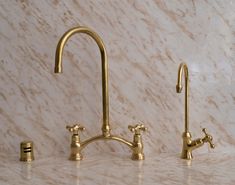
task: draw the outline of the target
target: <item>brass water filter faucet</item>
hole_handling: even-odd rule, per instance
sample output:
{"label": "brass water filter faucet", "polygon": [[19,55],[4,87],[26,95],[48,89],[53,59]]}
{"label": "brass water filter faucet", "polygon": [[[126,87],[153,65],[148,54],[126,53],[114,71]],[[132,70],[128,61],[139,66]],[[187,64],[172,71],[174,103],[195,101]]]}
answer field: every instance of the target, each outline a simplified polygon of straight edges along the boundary
{"label": "brass water filter faucet", "polygon": [[182,135],[183,141],[183,146],[181,156],[182,159],[191,159],[193,158],[192,153],[193,150],[200,147],[205,143],[208,142],[210,147],[213,148],[216,146],[212,143],[213,137],[207,133],[205,128],[202,129],[205,135],[203,138],[195,139],[197,140],[192,140],[192,137],[190,132],[189,131],[189,107],[188,103],[189,89],[189,74],[187,65],[185,63],[181,63],[178,69],[178,78],[176,87],[176,91],[177,93],[181,93],[183,87],[182,84],[182,78],[183,72],[184,70],[185,82],[185,130]]}

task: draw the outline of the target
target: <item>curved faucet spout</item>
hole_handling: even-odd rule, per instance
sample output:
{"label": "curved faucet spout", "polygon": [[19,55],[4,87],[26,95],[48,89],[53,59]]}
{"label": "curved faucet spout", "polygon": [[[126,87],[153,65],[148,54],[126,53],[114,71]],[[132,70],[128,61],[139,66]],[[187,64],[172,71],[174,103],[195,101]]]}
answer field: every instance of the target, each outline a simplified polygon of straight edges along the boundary
{"label": "curved faucet spout", "polygon": [[102,93],[103,113],[103,123],[102,130],[103,136],[107,137],[111,135],[110,133],[109,116],[109,106],[108,85],[108,64],[106,50],[103,42],[101,38],[95,32],[90,29],[86,27],[78,26],[67,31],[61,38],[58,43],[56,51],[55,60],[55,67],[54,72],[57,73],[61,73],[62,71],[62,56],[64,47],[69,38],[73,35],[77,33],[84,33],[92,37],[96,42],[99,48],[101,54],[102,70]]}
{"label": "curved faucet spout", "polygon": [[187,65],[185,63],[181,63],[178,69],[178,78],[176,87],[176,91],[177,93],[181,93],[183,87],[182,84],[182,78],[183,72],[184,70],[185,84],[185,132],[189,132],[189,119],[188,115],[189,111],[188,100],[189,90],[189,86],[188,69]]}

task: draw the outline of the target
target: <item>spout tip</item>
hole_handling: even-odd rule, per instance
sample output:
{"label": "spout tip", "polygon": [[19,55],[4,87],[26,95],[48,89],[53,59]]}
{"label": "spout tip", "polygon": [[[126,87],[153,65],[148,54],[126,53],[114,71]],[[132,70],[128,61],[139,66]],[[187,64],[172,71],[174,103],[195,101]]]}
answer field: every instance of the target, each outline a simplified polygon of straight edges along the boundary
{"label": "spout tip", "polygon": [[214,143],[213,145],[212,143],[211,148],[214,149],[215,147]]}
{"label": "spout tip", "polygon": [[177,84],[176,87],[176,91],[177,93],[181,93],[182,89],[182,86]]}
{"label": "spout tip", "polygon": [[54,73],[62,73],[62,68],[56,66],[54,69]]}

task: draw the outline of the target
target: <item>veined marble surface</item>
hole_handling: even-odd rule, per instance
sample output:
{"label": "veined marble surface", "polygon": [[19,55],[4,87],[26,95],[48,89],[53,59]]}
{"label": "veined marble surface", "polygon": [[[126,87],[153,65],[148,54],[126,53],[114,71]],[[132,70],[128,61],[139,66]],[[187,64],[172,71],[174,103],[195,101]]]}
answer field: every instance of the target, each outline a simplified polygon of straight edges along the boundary
{"label": "veined marble surface", "polygon": [[[190,130],[195,138],[203,136],[201,129],[205,126],[213,136],[216,147],[213,151],[204,146],[194,152],[194,156],[203,155],[208,159],[212,153],[228,152],[232,154],[235,150],[235,56],[235,0],[208,0],[192,1],[188,0],[122,1],[118,0],[110,1],[93,0],[79,1],[60,1],[56,0],[46,1],[33,1],[23,0],[5,1],[1,0],[0,5],[0,111],[0,153],[6,155],[19,155],[19,143],[23,140],[29,139],[35,142],[35,154],[38,160],[33,165],[40,163],[49,167],[48,171],[63,171],[67,168],[72,171],[76,169],[75,164],[64,161],[66,165],[63,168],[63,162],[59,163],[57,169],[54,162],[40,161],[48,156],[68,156],[70,152],[70,133],[64,128],[68,123],[80,122],[87,128],[80,137],[84,139],[101,133],[102,114],[101,103],[101,76],[99,51],[93,40],[84,34],[77,35],[70,39],[65,49],[64,56],[64,73],[60,75],[53,74],[55,49],[61,35],[70,28],[79,24],[90,27],[100,35],[106,45],[109,61],[110,120],[113,133],[131,140],[133,135],[127,130],[127,125],[142,122],[149,128],[149,132],[143,135],[147,163],[153,170],[147,171],[147,167],[142,169],[152,176],[162,168],[167,172],[162,174],[165,179],[175,174],[166,164],[176,161],[182,167],[180,173],[187,180],[187,170],[180,161],[176,158],[169,161],[158,159],[152,164],[150,158],[152,154],[169,153],[180,153],[182,145],[181,134],[184,128],[184,93],[176,94],[175,89],[178,65],[182,62],[186,62],[189,67],[190,83]],[[92,160],[96,163],[96,154],[111,152],[130,155],[128,148],[116,142],[95,142],[84,150],[84,156],[94,154]],[[207,175],[209,168],[206,164],[195,161],[196,172],[201,173],[203,181]],[[47,177],[48,173],[43,167],[37,167],[35,174],[37,179]],[[228,165],[234,163],[234,157],[231,163],[221,154],[220,159],[223,172],[227,171]],[[10,178],[13,174],[24,179],[19,171],[9,168],[9,172],[4,172]],[[104,164],[98,161],[96,170],[101,169],[102,165],[108,165],[112,159],[100,158]],[[69,180],[64,174],[58,178],[65,182],[80,180],[76,174]],[[222,182],[223,177],[216,170],[216,163],[212,167],[209,172],[218,174],[218,182]],[[125,170],[113,178],[127,177],[127,183],[136,178],[129,178]],[[0,159],[4,169],[11,162]],[[128,162],[138,173],[137,163]],[[113,158],[124,166],[123,158]],[[192,169],[189,179],[196,182]],[[88,169],[92,170],[93,163],[87,161]],[[16,163],[16,169],[26,167]],[[109,171],[100,171],[104,177]],[[81,175],[85,175],[87,169],[83,169]],[[100,177],[102,182],[111,181]],[[211,182],[217,183],[216,179],[211,178]],[[161,175],[155,178],[161,181]],[[139,178],[137,172],[134,176]],[[153,183],[153,178],[148,180]]]}
{"label": "veined marble surface", "polygon": [[27,185],[55,184],[78,185],[88,185],[92,184],[111,185],[128,185],[132,184],[139,185],[180,185],[184,184],[191,185],[219,185],[223,184],[230,185],[234,185],[235,181],[235,155],[218,153],[210,155],[211,156],[201,154],[196,157],[195,161],[180,160],[176,154],[163,154],[152,156],[143,161],[132,161],[123,156],[116,153],[105,153],[107,154],[91,155],[81,162],[74,162],[66,160],[66,156],[54,157],[40,159],[30,163],[19,162],[16,156],[8,157],[6,161],[1,160],[0,163],[1,176],[0,181],[1,185],[5,185],[9,184],[14,185],[22,184]]}

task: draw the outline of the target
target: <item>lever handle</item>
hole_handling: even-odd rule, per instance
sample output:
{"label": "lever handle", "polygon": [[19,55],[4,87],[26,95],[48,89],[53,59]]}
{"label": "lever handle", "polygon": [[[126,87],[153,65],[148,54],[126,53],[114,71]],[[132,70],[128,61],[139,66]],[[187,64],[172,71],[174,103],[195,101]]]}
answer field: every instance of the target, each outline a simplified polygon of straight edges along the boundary
{"label": "lever handle", "polygon": [[211,148],[215,148],[215,145],[212,143],[213,137],[207,133],[206,128],[203,128],[202,131],[204,132],[205,136],[203,139],[205,142],[208,142]]}
{"label": "lever handle", "polygon": [[142,124],[138,124],[134,126],[129,125],[128,128],[130,131],[136,134],[140,134],[140,131],[147,131],[147,128]]}
{"label": "lever handle", "polygon": [[76,124],[72,126],[66,126],[66,128],[69,132],[73,132],[72,133],[77,135],[79,131],[81,131],[85,130],[85,126],[84,128],[83,126],[79,124]]}

